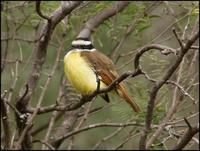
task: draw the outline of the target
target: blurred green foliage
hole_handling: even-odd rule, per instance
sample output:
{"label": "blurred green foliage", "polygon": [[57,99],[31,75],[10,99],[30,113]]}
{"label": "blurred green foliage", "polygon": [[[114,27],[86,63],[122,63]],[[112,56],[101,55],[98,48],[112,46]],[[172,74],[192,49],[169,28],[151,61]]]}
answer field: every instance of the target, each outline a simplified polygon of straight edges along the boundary
{"label": "blurred green foliage", "polygon": [[[9,43],[2,41],[1,52],[2,60],[7,50],[8,54],[6,58],[7,64],[1,76],[1,94],[5,90],[9,90],[13,82],[15,74],[15,60],[19,59],[23,60],[19,67],[19,77],[13,92],[14,93],[11,101],[14,105],[20,89],[26,82],[32,68],[32,63],[35,53],[36,43],[17,40],[14,38],[21,37],[19,38],[32,41],[36,40],[36,33],[35,28],[41,30],[46,21],[39,17],[35,10],[35,2],[30,1],[24,2],[3,1],[1,15],[1,38],[10,37]],[[65,48],[62,52],[62,57],[66,54],[71,42],[77,35],[84,26],[85,22],[96,14],[115,3],[114,1],[85,1],[82,5],[74,10],[69,16],[67,22],[61,21],[57,26],[50,41],[45,62],[43,66],[42,74],[31,102],[34,107],[36,105],[41,92],[42,87],[47,79],[47,75],[51,70],[55,60],[56,52],[63,34],[66,34],[65,38]],[[142,109],[141,113],[137,115],[133,113],[131,108],[124,101],[118,97],[112,96],[110,107],[104,109],[96,114],[89,116],[84,125],[104,122],[108,121],[113,122],[125,122],[129,119],[133,119],[139,123],[144,123],[145,119],[147,102],[149,98],[149,91],[152,87],[152,83],[147,81],[144,77],[140,76],[132,79],[125,80],[130,93]],[[116,55],[124,54],[133,51],[133,55],[121,57],[115,66],[122,65],[133,57],[139,47],[143,46],[160,34],[166,27],[174,21],[174,17],[166,11],[167,7],[163,3],[150,13],[139,18],[132,33],[128,36]],[[126,29],[131,25],[132,21],[137,19],[138,14],[143,14],[146,7],[154,2],[148,2],[136,1],[131,3],[124,10],[103,23],[94,33],[91,37],[94,43],[95,47],[107,55],[126,33]],[[142,56],[140,62],[143,68],[152,78],[159,79],[172,62],[174,56],[162,56],[159,51],[152,50]],[[78,134],[75,140],[75,149],[90,149],[100,139],[106,136],[118,128],[99,128]],[[170,2],[170,4],[176,11],[177,17],[182,17],[189,12],[189,16],[181,20],[180,25],[183,30],[189,18],[190,19],[188,29],[191,30],[199,11],[198,3],[180,2]],[[60,78],[63,73],[63,57],[54,75],[43,100],[42,106],[54,104],[58,94],[58,90],[60,83]],[[166,110],[166,106],[169,106],[169,97],[171,100],[173,90],[166,86],[160,90],[158,97],[160,102],[154,111],[153,124],[157,124],[162,120],[165,115]],[[102,144],[99,149],[109,149],[119,144],[126,137],[131,128],[121,131],[115,138]],[[49,16],[60,6],[61,2],[45,1],[41,5],[42,14]],[[34,122],[35,125],[39,125],[51,117],[51,113],[38,116]],[[174,48],[179,47],[177,42],[174,37],[161,43]],[[107,105],[99,96],[94,102],[92,108],[103,106]],[[128,70],[134,70],[133,61],[120,70],[120,74]],[[132,140],[132,144],[126,145],[121,149],[132,149],[138,146],[138,137],[136,142]],[[171,28],[154,43],[165,39],[172,34]],[[45,131],[38,135],[40,140],[44,137]],[[159,146],[156,146],[151,149],[163,149]],[[40,144],[35,144],[35,148],[39,148]],[[69,140],[67,140],[63,148],[65,148]],[[13,128],[17,127],[13,121]]]}

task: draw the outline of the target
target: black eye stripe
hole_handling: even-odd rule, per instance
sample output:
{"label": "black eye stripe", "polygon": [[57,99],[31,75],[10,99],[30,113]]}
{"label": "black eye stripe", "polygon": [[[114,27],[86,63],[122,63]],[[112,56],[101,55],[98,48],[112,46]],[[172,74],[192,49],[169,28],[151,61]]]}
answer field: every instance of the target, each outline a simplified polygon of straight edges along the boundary
{"label": "black eye stripe", "polygon": [[81,40],[90,41],[89,38],[85,38],[79,37],[80,38],[76,38],[76,40]]}
{"label": "black eye stripe", "polygon": [[93,49],[95,47],[91,44],[89,45],[72,45],[73,48],[80,49]]}

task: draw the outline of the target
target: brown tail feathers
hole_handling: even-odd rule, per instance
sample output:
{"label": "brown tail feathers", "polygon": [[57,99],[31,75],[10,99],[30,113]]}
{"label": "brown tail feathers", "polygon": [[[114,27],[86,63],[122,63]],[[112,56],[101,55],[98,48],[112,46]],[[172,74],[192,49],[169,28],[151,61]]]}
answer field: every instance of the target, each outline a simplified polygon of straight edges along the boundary
{"label": "brown tail feathers", "polygon": [[118,93],[122,96],[120,97],[123,97],[128,104],[130,104],[130,105],[134,111],[138,113],[139,112],[141,111],[140,108],[132,98],[131,99],[127,92],[123,84],[122,83],[118,85],[120,86],[116,89],[118,89]]}

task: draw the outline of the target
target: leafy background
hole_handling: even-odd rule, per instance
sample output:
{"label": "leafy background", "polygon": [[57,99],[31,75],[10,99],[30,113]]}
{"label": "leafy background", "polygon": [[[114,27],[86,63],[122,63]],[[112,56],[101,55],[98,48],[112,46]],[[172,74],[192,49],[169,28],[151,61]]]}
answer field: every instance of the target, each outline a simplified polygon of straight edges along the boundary
{"label": "leafy background", "polygon": [[[116,45],[125,34],[128,27],[133,21],[137,19],[138,15],[144,14],[137,22],[134,29],[122,45],[113,60],[119,73],[134,69],[132,58],[134,58],[138,48],[150,43],[159,43],[174,48],[178,48],[179,46],[172,32],[172,27],[178,26],[183,30],[189,19],[188,30],[189,34],[198,14],[198,2],[168,2],[171,8],[173,8],[175,16],[170,13],[168,8],[164,2],[149,13],[145,14],[144,9],[154,2],[141,2],[134,1],[125,10],[106,21],[95,31],[91,38],[96,48],[108,56]],[[11,37],[7,46],[6,40],[2,40],[1,45],[1,56],[5,56],[5,50],[9,50],[6,58],[7,64],[1,76],[1,93],[10,88],[13,83],[15,72],[15,62],[17,58],[22,60],[19,66],[19,76],[16,84],[14,88],[11,103],[15,104],[18,92],[26,81],[32,66],[32,60],[34,56],[34,50],[36,45],[35,41],[35,28],[39,24],[39,29],[46,21],[40,18],[36,12],[34,2],[21,2],[3,1],[1,9],[1,37]],[[42,106],[54,104],[56,99],[60,83],[60,79],[63,73],[63,57],[66,54],[71,42],[78,34],[83,27],[86,21],[99,12],[115,3],[114,1],[96,1],[92,2],[86,1],[69,15],[68,24],[64,20],[56,27],[48,48],[46,60],[43,66],[42,74],[31,102],[32,106],[35,106],[39,97],[43,85],[54,63],[56,51],[59,46],[58,40],[61,40],[65,33],[65,48],[62,52],[62,58],[45,95]],[[140,76],[135,78],[126,80],[126,84],[131,96],[133,96],[143,110],[137,116],[126,103],[116,96],[112,96],[112,100],[109,105],[99,97],[93,101],[92,108],[103,106],[107,106],[103,110],[88,117],[84,125],[105,122],[125,122],[131,118],[141,123],[144,123],[146,109],[149,91],[152,85],[144,77]],[[158,79],[169,66],[174,59],[174,55],[164,56],[153,50],[144,54],[141,60],[142,66],[152,78]],[[74,149],[88,149],[94,146],[98,140],[106,136],[118,128],[109,128],[99,128],[77,134],[75,138]],[[158,124],[164,116],[172,98],[174,88],[170,85],[165,85],[159,92],[157,99],[158,103],[154,112],[153,124]],[[130,131],[134,131],[141,130],[141,127],[127,127],[122,130],[112,139],[102,144],[98,149],[113,149],[129,135]],[[198,112],[198,105],[192,105],[184,110],[184,106],[191,104],[190,100],[186,97],[180,108],[181,110],[174,115],[174,119],[178,119],[184,116],[190,115],[192,113]],[[60,2],[42,2],[41,9],[45,15],[49,15],[60,6]],[[133,137],[122,149],[138,148],[139,137]],[[47,113],[36,117],[34,125],[38,126],[51,117],[51,113]],[[193,97],[198,101],[198,84],[190,92]],[[196,60],[193,71],[196,75],[196,80],[198,83],[198,60]],[[184,87],[184,75],[186,75],[188,66],[186,61],[184,73],[182,73],[181,81]],[[16,125],[13,112],[11,111],[13,123],[12,127],[16,130]],[[30,42],[19,40],[14,40],[17,36],[32,41]],[[164,132],[157,144],[164,139],[168,133]],[[36,136],[39,139],[43,139],[45,132],[45,131]],[[151,149],[164,149],[163,145],[157,145]],[[172,138],[165,144],[170,148],[170,144],[176,138]],[[69,139],[59,148],[65,149],[70,139]],[[197,149],[197,144],[193,144],[187,149]],[[190,51],[186,57],[189,60],[194,53]],[[39,150],[40,144],[34,143],[34,148]],[[192,120],[195,124],[199,117],[196,116]],[[123,55],[131,52],[131,55]],[[162,32],[161,36],[155,39]],[[63,121],[60,119],[57,124]],[[180,20],[175,24],[176,20]]]}

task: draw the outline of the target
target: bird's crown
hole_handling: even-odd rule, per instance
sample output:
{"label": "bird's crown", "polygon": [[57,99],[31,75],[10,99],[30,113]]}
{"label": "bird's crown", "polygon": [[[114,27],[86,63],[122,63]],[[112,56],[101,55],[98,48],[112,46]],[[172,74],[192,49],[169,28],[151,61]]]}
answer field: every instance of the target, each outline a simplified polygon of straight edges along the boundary
{"label": "bird's crown", "polygon": [[82,49],[93,49],[94,48],[91,41],[90,42],[89,38],[76,38],[73,42],[72,40],[72,44],[71,44],[73,48]]}

